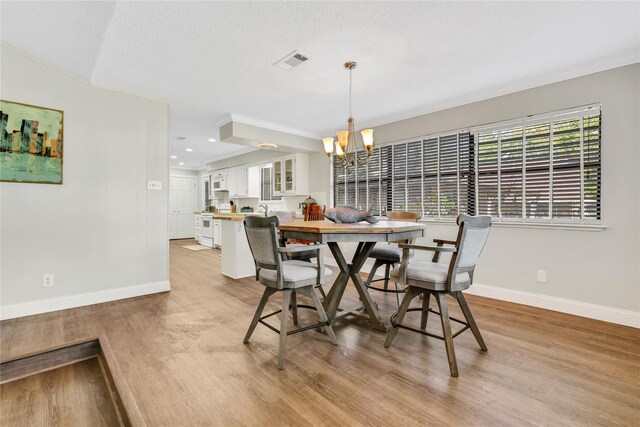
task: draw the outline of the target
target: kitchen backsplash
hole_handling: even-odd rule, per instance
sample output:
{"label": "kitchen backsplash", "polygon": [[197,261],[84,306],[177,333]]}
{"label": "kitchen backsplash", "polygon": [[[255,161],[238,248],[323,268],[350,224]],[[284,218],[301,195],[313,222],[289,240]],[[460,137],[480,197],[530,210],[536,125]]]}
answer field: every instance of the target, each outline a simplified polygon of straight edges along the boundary
{"label": "kitchen backsplash", "polygon": [[[258,206],[264,204],[268,205],[270,211],[293,211],[299,214],[301,212],[299,204],[305,200],[309,195],[304,195],[302,196],[283,196],[282,200],[276,201],[260,201],[256,198],[234,198],[232,199],[236,205],[239,212],[242,207],[249,207],[253,208],[254,212],[258,212]],[[319,192],[317,193],[311,193],[310,196],[316,200],[318,204],[327,206],[327,194],[324,192]],[[214,200],[214,205],[216,204],[217,200]]]}

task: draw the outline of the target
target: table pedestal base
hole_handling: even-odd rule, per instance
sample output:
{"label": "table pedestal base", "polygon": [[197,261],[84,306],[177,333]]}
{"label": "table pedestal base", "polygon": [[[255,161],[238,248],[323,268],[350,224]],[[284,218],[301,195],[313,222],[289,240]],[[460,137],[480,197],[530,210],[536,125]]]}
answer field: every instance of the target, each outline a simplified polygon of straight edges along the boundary
{"label": "table pedestal base", "polygon": [[[347,262],[337,242],[327,242],[329,247],[338,265],[340,272],[325,299],[323,304],[332,325],[339,319],[352,315],[364,318],[370,322],[371,328],[385,332],[391,330],[391,324],[382,320],[375,304],[371,298],[363,281],[359,273],[369,254],[375,245],[375,242],[361,242],[359,243],[351,263]],[[357,309],[351,310],[343,310],[338,307],[341,301],[349,279],[351,279],[359,295],[363,305]]]}

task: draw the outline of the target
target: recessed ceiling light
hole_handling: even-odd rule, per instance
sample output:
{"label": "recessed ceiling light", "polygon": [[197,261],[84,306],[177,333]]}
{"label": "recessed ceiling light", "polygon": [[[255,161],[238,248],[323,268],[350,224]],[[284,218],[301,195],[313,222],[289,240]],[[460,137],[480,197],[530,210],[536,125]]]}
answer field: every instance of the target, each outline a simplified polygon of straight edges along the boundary
{"label": "recessed ceiling light", "polygon": [[186,137],[182,136],[178,136],[174,139],[182,141],[186,140]]}
{"label": "recessed ceiling light", "polygon": [[173,155],[170,157],[173,159],[177,159],[177,156]]}
{"label": "recessed ceiling light", "polygon": [[191,148],[186,148],[187,153],[188,152],[192,152],[194,150]]}
{"label": "recessed ceiling light", "polygon": [[209,142],[216,142],[216,139],[212,138],[208,139]]}
{"label": "recessed ceiling light", "polygon": [[263,143],[259,144],[259,147],[263,149],[274,149],[278,147],[276,144],[270,143]]}
{"label": "recessed ceiling light", "polygon": [[179,165],[184,165],[184,163],[183,162],[179,162]]}

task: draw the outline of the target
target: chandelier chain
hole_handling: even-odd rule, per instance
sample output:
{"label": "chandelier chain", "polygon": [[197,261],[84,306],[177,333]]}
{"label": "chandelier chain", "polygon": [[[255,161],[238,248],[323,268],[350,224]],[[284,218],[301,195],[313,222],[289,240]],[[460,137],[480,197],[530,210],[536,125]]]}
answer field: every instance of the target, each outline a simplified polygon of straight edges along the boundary
{"label": "chandelier chain", "polygon": [[349,115],[351,118],[352,114],[352,70],[353,69],[349,68]]}

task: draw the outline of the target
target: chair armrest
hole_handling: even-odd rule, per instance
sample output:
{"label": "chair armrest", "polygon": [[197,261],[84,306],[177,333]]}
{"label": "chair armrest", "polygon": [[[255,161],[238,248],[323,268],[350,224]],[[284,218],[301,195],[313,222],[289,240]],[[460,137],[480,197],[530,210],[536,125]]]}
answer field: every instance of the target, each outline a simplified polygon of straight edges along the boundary
{"label": "chair armrest", "polygon": [[456,243],[456,241],[451,240],[437,239],[433,239],[433,242],[437,244],[438,244],[438,246],[445,244],[450,245],[455,245]]}
{"label": "chair armrest", "polygon": [[308,245],[289,247],[280,247],[276,248],[279,253],[291,253],[311,251],[317,251],[328,246],[325,244],[311,244],[313,245]]}
{"label": "chair armrest", "polygon": [[400,273],[400,285],[406,286],[406,281],[407,269],[409,257],[409,253],[411,249],[416,250],[434,251],[434,255],[432,261],[433,262],[438,262],[441,251],[442,252],[457,253],[457,247],[432,246],[409,244],[400,244],[398,245],[403,251],[401,260]]}
{"label": "chair armrest", "polygon": [[424,250],[428,251],[445,252],[453,252],[451,253],[457,252],[457,248],[453,247],[433,246],[415,245],[411,244],[398,244],[399,248],[405,249]]}

